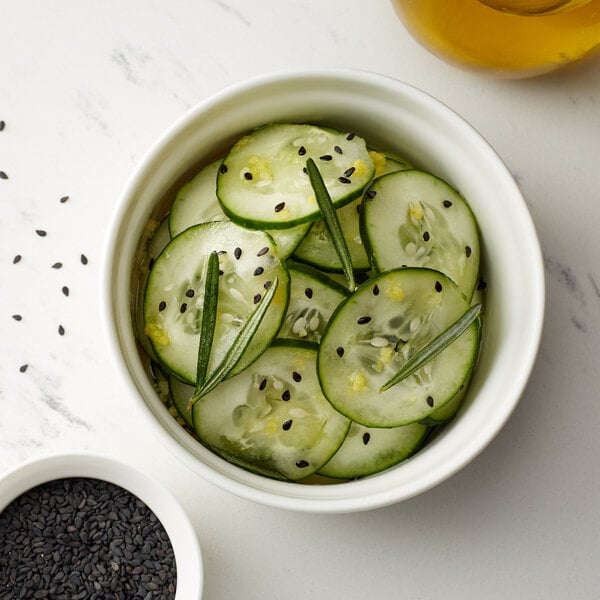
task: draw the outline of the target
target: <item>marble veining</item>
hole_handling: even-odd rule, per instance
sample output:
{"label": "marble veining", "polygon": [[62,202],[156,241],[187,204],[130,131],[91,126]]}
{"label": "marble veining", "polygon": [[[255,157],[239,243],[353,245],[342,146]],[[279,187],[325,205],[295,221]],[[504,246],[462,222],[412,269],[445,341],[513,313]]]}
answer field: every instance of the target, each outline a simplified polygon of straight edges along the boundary
{"label": "marble veining", "polygon": [[[46,452],[86,450],[110,454],[134,464],[159,479],[181,499],[200,535],[205,557],[207,600],[284,598],[293,600],[370,597],[395,600],[399,595],[426,600],[475,600],[597,598],[600,587],[599,561],[600,429],[598,358],[600,351],[599,189],[600,61],[592,61],[538,80],[501,81],[454,69],[420,48],[396,18],[391,2],[244,0],[128,0],[40,2],[2,2],[0,46],[0,473]],[[532,213],[544,250],[548,290],[547,317],[540,356],[517,411],[493,444],[474,463],[443,484],[415,499],[370,513],[332,517],[289,513],[251,504],[212,487],[177,461],[158,441],[109,357],[100,316],[99,282],[105,234],[121,190],[135,164],[160,133],[191,106],[224,87],[251,76],[286,69],[338,66],[366,69],[394,77],[430,93],[475,125],[514,172]]]}

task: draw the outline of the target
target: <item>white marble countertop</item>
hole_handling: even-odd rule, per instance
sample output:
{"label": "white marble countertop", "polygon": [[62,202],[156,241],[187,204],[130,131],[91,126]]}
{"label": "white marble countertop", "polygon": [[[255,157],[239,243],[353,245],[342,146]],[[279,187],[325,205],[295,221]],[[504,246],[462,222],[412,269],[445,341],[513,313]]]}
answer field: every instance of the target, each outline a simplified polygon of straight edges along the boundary
{"label": "white marble countertop", "polygon": [[[448,600],[524,598],[531,599],[598,598],[600,586],[600,384],[598,362],[600,351],[600,61],[591,61],[543,78],[518,81],[493,80],[451,68],[421,49],[401,26],[388,2],[241,0],[11,1],[0,0],[0,170],[7,175],[0,180],[0,472],[45,452],[85,449],[121,457],[153,474],[180,498],[197,528],[204,551],[207,600],[285,598],[289,600],[349,598]],[[118,384],[99,322],[98,285],[102,244],[109,218],[127,175],[152,141],[191,106],[222,87],[253,75],[281,69],[323,66],[357,67],[394,76],[434,95],[466,118],[500,153],[522,188],[537,227],[546,262],[547,316],[539,358],[524,396],[507,426],[485,452],[455,477],[419,497],[373,512],[336,516],[296,514],[252,504],[214,488],[179,463],[144,428],[138,428],[137,409]]]}

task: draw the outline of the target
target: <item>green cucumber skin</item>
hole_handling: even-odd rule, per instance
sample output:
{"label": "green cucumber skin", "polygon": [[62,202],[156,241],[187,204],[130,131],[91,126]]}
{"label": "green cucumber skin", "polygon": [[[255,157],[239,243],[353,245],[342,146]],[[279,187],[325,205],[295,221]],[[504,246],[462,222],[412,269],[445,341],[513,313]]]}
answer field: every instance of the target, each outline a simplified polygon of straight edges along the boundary
{"label": "green cucumber skin", "polygon": [[[394,466],[407,459],[420,449],[428,432],[428,425],[414,423],[395,428],[373,428],[365,427],[353,422],[346,438],[338,450],[324,466],[319,470],[317,474],[336,479],[355,479],[376,474]],[[383,446],[378,448],[373,456],[372,448],[378,436],[388,438]],[[369,441],[365,443],[365,434],[369,436]]]}
{"label": "green cucumber skin", "polygon": [[[156,308],[159,299],[156,292],[150,289],[154,284],[153,274],[161,264],[161,259],[164,255],[166,260],[171,260],[174,252],[172,244],[186,243],[189,238],[194,243],[203,244],[202,236],[219,236],[223,231],[224,241],[219,239],[214,242],[218,248],[235,246],[234,238],[239,229],[234,223],[223,221],[196,225],[187,229],[171,240],[155,262],[147,282],[144,300],[144,319],[146,326],[157,324],[162,327],[164,313],[158,312]],[[260,335],[255,337],[249,345],[249,352],[244,354],[240,362],[231,375],[241,370],[256,359],[274,338],[278,331],[289,304],[289,275],[285,262],[273,254],[274,267],[279,276],[279,285],[273,305],[269,308],[270,312],[259,330]],[[180,344],[191,344],[192,340],[181,336],[182,332],[174,331],[179,341],[177,347],[172,346],[173,336],[167,332],[170,339],[166,353],[163,346],[152,338],[150,340],[158,361],[167,372],[185,383],[195,385],[196,364],[191,358],[191,346],[182,356],[178,356],[183,350]],[[264,232],[250,232],[253,237],[257,236],[261,238],[259,243],[274,246],[272,238]],[[234,334],[221,324],[221,334],[217,334],[216,341],[222,341],[224,334],[230,337]],[[220,359],[213,345],[210,369],[214,369]],[[258,283],[269,272],[268,268],[256,281],[250,283]],[[259,342],[260,336],[264,336],[265,332],[269,332],[263,343]],[[274,324],[273,319],[276,314],[278,321]],[[197,341],[193,349],[197,354]],[[209,256],[203,256],[201,260],[207,260]],[[224,351],[222,347],[219,352],[224,355]],[[253,278],[250,272],[248,281]],[[173,318],[166,313],[164,317]],[[201,293],[197,291],[195,298]],[[265,291],[261,288],[257,291]]]}
{"label": "green cucumber skin", "polygon": [[[210,393],[195,404],[192,417],[197,437],[211,450],[247,470],[279,479],[297,481],[311,475],[335,453],[345,438],[351,422],[332,408],[322,394],[316,374],[317,345],[300,341],[276,340],[260,358],[243,372],[223,383],[221,388]],[[297,370],[302,376],[292,382],[291,373]],[[281,425],[288,419],[294,422],[287,429]],[[297,460],[308,459],[308,464],[300,467]],[[262,379],[270,382],[264,386],[258,385]],[[289,390],[287,398],[281,396],[283,390]]]}
{"label": "green cucumber skin", "polygon": [[[470,355],[462,355],[468,367],[460,376],[462,380],[457,383],[455,391],[445,397],[437,398],[435,407],[426,408],[422,407],[406,414],[401,411],[395,416],[384,416],[371,413],[367,416],[360,412],[356,412],[355,408],[348,408],[349,396],[340,396],[339,392],[333,392],[325,372],[330,366],[330,362],[335,360],[335,354],[328,339],[334,326],[340,315],[360,293],[364,292],[388,277],[400,273],[407,275],[415,274],[434,275],[444,282],[444,286],[454,287],[456,298],[463,298],[455,284],[448,277],[441,273],[430,269],[414,268],[391,269],[368,280],[360,286],[339,305],[332,315],[321,342],[319,357],[317,364],[318,373],[324,393],[328,399],[337,410],[352,420],[367,427],[397,427],[420,421],[428,417],[434,410],[438,410],[447,403],[467,380],[477,360],[480,345],[481,335],[480,318],[476,319],[461,337],[471,336]],[[402,382],[385,392],[381,392],[381,397],[396,398],[398,386],[404,386]],[[445,353],[453,352],[451,347],[445,350],[436,358],[431,361],[432,364],[441,359]],[[342,378],[346,377],[345,372],[339,372]]]}
{"label": "green cucumber skin", "polygon": [[[258,216],[249,216],[241,214],[230,206],[227,200],[227,196],[230,191],[224,191],[225,183],[225,178],[232,178],[230,163],[235,164],[236,146],[242,141],[257,135],[262,135],[271,128],[302,128],[320,130],[334,136],[344,137],[346,135],[332,128],[305,124],[272,123],[258,128],[240,139],[224,158],[217,179],[217,195],[223,211],[228,218],[241,226],[251,229],[275,230],[280,229],[287,229],[293,226],[312,222],[320,218],[320,212],[316,202],[313,208],[297,216],[284,219],[274,218],[267,220]],[[361,160],[364,160],[368,175],[359,187],[351,187],[344,193],[340,195],[329,190],[332,195],[333,206],[339,208],[361,197],[364,189],[374,177],[375,168],[363,139],[355,135],[356,141],[348,142],[352,145],[363,144]],[[303,165],[310,156],[319,164],[318,155],[312,155],[311,149],[307,147],[307,153],[302,157]],[[302,174],[302,167],[298,165],[298,175]],[[319,165],[324,169],[328,168],[324,162]],[[337,155],[332,164],[341,159]],[[343,171],[338,174],[342,175]]]}
{"label": "green cucumber skin", "polygon": [[[442,271],[448,276],[456,281],[466,297],[470,299],[473,295],[479,278],[480,242],[480,233],[477,221],[467,201],[461,193],[441,178],[422,170],[412,168],[385,174],[373,180],[365,190],[363,197],[363,207],[359,216],[359,227],[362,240],[371,262],[371,268],[379,273],[394,267],[383,263],[378,256],[376,245],[377,237],[374,241],[371,234],[370,227],[368,222],[370,205],[377,202],[378,198],[369,196],[373,191],[377,192],[377,186],[412,177],[423,177],[448,190],[459,200],[462,208],[468,216],[469,222],[473,229],[473,237],[469,242],[472,253],[472,260],[477,262],[476,268],[468,271],[472,274],[465,282],[457,281],[453,274],[444,271],[441,267],[434,265],[425,266]],[[416,267],[422,266],[403,256],[403,266]]]}
{"label": "green cucumber skin", "polygon": [[[309,266],[300,263],[288,261],[288,270],[290,274],[290,300],[287,311],[278,334],[278,338],[291,340],[312,341],[318,343],[332,311],[348,294],[348,290],[319,271]],[[312,293],[309,299],[298,290],[299,286],[304,288],[305,294],[307,288],[312,288]],[[301,329],[295,330],[294,327],[302,316],[305,321]],[[311,323],[316,316],[316,325]]]}

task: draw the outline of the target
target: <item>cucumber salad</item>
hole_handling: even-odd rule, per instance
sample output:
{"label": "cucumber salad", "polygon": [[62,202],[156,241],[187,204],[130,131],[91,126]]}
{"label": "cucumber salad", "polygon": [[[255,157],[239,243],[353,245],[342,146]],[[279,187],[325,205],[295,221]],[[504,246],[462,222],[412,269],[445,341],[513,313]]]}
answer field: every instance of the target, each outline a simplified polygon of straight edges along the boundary
{"label": "cucumber salad", "polygon": [[143,247],[135,314],[136,331],[157,390],[173,415],[200,443],[230,462],[262,475],[286,481],[326,483],[363,477],[387,469],[414,454],[436,429],[452,419],[460,408],[476,364],[481,340],[480,240],[476,220],[464,197],[445,181],[382,149],[373,150],[360,135],[309,124],[268,124],[237,140],[224,156],[204,166],[176,192],[165,217],[150,226]]}

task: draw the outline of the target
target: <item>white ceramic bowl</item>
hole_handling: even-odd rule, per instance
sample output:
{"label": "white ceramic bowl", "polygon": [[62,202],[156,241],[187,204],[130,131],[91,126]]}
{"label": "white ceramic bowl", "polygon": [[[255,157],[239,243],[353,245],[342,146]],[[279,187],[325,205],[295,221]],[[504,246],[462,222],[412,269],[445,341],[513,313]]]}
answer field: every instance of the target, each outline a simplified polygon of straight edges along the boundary
{"label": "white ceramic bowl", "polygon": [[3,474],[0,479],[0,513],[14,500],[29,490],[48,482],[64,478],[79,477],[98,479],[114,484],[128,491],[139,498],[158,518],[168,535],[174,551],[177,570],[177,582],[175,600],[200,600],[202,596],[203,582],[203,567],[201,551],[197,535],[191,522],[176,498],[157,481],[125,463],[109,457],[90,453],[54,454],[32,459]]}
{"label": "white ceramic bowl", "polygon": [[[147,153],[129,179],[121,197],[107,239],[103,268],[103,294],[104,320],[112,354],[130,392],[166,445],[195,472],[222,488],[247,499],[282,508],[318,512],[348,512],[379,507],[419,494],[457,472],[485,448],[506,422],[520,398],[534,362],[540,340],[544,308],[544,278],[541,254],[535,229],[519,189],[497,154],[464,120],[440,102],[407,84],[376,74],[350,70],[275,73],[235,85],[200,103],[163,134]],[[410,459],[385,472],[361,480],[325,486],[295,484],[276,481],[246,472],[208,451],[176,424],[153,390],[137,353],[130,313],[130,280],[135,249],[144,227],[162,195],[201,161],[220,155],[237,137],[261,124],[274,121],[323,123],[359,133],[373,146],[392,151],[447,180],[466,196],[479,222],[483,245],[483,271],[488,284],[486,300],[486,328],[479,362],[465,405],[456,419],[438,437]]]}

